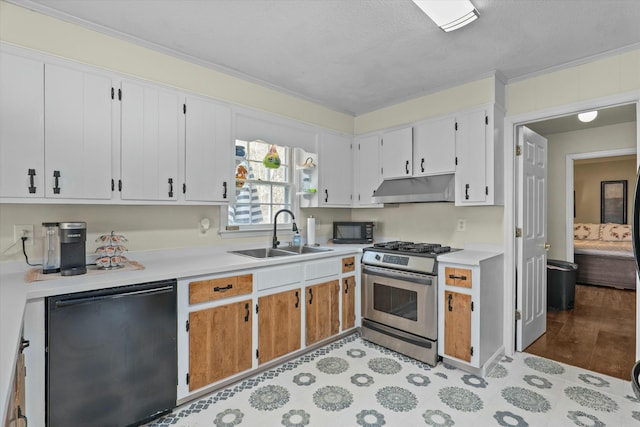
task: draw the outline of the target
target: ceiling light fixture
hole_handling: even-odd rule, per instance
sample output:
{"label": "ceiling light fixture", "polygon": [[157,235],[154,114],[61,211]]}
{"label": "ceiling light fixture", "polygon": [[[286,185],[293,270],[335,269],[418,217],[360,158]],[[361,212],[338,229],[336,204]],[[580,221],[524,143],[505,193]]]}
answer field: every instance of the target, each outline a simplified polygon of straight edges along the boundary
{"label": "ceiling light fixture", "polygon": [[478,12],[469,0],[413,0],[414,3],[438,25],[443,31],[448,32],[458,29],[476,20],[479,16]]}
{"label": "ceiling light fixture", "polygon": [[585,123],[593,121],[597,117],[598,113],[598,111],[587,111],[589,112],[578,113],[578,118],[580,121]]}

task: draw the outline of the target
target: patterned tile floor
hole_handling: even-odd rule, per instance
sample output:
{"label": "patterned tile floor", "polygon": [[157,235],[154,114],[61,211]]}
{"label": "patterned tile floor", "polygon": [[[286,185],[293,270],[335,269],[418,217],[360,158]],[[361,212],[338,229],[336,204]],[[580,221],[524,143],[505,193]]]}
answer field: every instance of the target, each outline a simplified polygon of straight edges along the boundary
{"label": "patterned tile floor", "polygon": [[150,427],[176,426],[180,427],[285,426],[289,427],[318,426],[406,427],[423,425],[436,426],[616,426],[640,425],[640,401],[634,395],[630,382],[610,377],[524,353],[517,353],[514,358],[504,357],[485,379],[440,363],[432,367],[361,339],[357,333],[327,346],[176,409],[173,413],[146,425]]}

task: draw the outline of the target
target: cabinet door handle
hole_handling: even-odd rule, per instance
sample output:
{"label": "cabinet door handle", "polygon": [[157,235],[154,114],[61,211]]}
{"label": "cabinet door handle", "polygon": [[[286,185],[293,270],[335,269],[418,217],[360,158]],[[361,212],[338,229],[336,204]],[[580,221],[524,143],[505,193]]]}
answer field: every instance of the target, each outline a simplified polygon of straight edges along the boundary
{"label": "cabinet door handle", "polygon": [[328,189],[325,189],[325,203],[329,202],[328,201]]}
{"label": "cabinet door handle", "polygon": [[453,274],[450,274],[448,277],[455,280],[457,279],[462,280],[467,280],[467,276],[461,275],[462,276],[457,276]]}
{"label": "cabinet door handle", "polygon": [[229,290],[233,288],[233,285],[231,284],[226,285],[228,286],[222,287],[214,287],[214,292],[223,292],[227,290]]}
{"label": "cabinet door handle", "polygon": [[425,160],[423,157],[421,160],[421,172],[425,173],[423,172],[425,171],[424,168],[424,164]]}
{"label": "cabinet door handle", "polygon": [[30,346],[30,341],[23,338],[21,338],[20,350],[18,351],[21,353],[28,347]]}
{"label": "cabinet door handle", "polygon": [[405,166],[406,174],[409,174],[409,160],[407,160]]}
{"label": "cabinet door handle", "polygon": [[313,299],[312,289],[309,289],[309,297],[310,295],[309,303],[311,306]]}
{"label": "cabinet door handle", "polygon": [[36,193],[36,189],[34,179],[36,173],[35,169],[28,169],[28,172],[30,184],[28,188],[29,193],[32,194]]}
{"label": "cabinet door handle", "polygon": [[469,184],[465,184],[465,199],[469,199],[469,194],[468,194],[470,186]]}
{"label": "cabinet door handle", "polygon": [[168,178],[168,182],[169,186],[168,196],[169,198],[173,198],[174,193],[173,186],[173,180],[172,178]]}
{"label": "cabinet door handle", "polygon": [[223,182],[223,198],[226,199],[227,197],[227,182],[225,182],[227,181]]}
{"label": "cabinet door handle", "polygon": [[54,185],[53,190],[54,194],[60,194],[59,179],[61,176],[60,171],[54,170],[53,174],[54,180]]}
{"label": "cabinet door handle", "polygon": [[295,293],[296,301],[296,302],[294,306],[296,308],[300,307],[299,306],[300,298],[299,296],[299,292],[297,290]]}
{"label": "cabinet door handle", "polygon": [[452,298],[453,298],[452,294],[449,294],[448,297],[448,311],[452,311]]}
{"label": "cabinet door handle", "polygon": [[349,289],[349,284],[348,279],[345,279],[345,289],[344,293],[347,294]]}
{"label": "cabinet door handle", "polygon": [[246,312],[244,320],[246,322],[250,321],[249,320],[250,312],[249,308],[249,304],[247,302],[245,305]]}

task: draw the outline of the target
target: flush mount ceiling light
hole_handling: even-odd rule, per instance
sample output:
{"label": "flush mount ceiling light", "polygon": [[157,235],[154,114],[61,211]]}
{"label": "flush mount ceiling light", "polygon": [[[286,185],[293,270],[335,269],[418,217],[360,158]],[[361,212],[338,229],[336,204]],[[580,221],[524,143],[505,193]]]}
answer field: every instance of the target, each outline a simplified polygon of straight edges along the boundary
{"label": "flush mount ceiling light", "polygon": [[479,16],[478,12],[469,0],[413,0],[414,3],[438,25],[443,31],[448,32],[458,29],[476,20]]}
{"label": "flush mount ceiling light", "polygon": [[578,113],[578,118],[580,121],[585,123],[593,121],[597,116],[598,115],[598,111],[587,111],[589,112]]}

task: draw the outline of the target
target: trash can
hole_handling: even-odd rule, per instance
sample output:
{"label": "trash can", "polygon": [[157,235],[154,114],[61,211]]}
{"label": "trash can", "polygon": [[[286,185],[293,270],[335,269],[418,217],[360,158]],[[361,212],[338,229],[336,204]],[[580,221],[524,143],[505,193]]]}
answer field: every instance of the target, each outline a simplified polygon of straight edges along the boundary
{"label": "trash can", "polygon": [[565,310],[574,308],[575,298],[575,288],[578,265],[570,262],[565,261],[548,259],[547,262],[547,309],[552,311]]}

